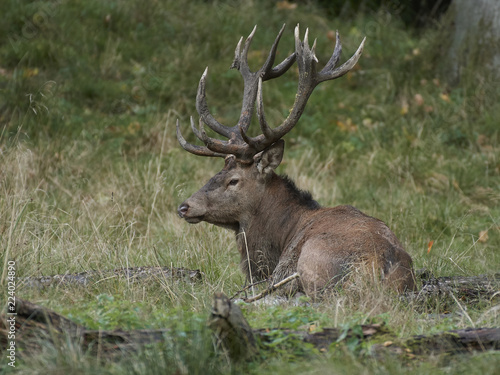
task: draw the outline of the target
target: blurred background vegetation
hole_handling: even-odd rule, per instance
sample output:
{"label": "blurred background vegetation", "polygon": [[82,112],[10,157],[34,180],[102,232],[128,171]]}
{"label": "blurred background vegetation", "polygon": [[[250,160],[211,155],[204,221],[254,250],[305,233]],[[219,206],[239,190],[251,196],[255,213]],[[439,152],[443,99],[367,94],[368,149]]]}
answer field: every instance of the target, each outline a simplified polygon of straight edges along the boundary
{"label": "blurred background vegetation", "polygon": [[[322,205],[351,204],[387,222],[413,257],[416,268],[427,268],[437,275],[468,275],[497,272],[500,268],[500,81],[497,70],[484,63],[489,54],[498,54],[499,44],[481,40],[460,46],[472,57],[462,64],[458,76],[450,76],[449,62],[457,11],[455,1],[387,1],[379,0],[325,1],[219,1],[59,0],[49,1],[3,0],[1,5],[0,44],[0,259],[3,266],[9,258],[17,260],[19,277],[131,266],[166,265],[201,268],[206,277],[203,287],[155,284],[145,289],[122,282],[98,285],[91,290],[64,292],[63,302],[59,291],[20,291],[23,295],[85,322],[95,318],[96,295],[100,295],[99,303],[120,312],[129,309],[139,327],[162,326],[181,309],[204,316],[214,290],[232,294],[244,283],[232,234],[207,224],[191,226],[177,218],[176,207],[222,167],[222,161],[197,157],[181,150],[175,137],[175,119],[180,119],[186,139],[196,142],[188,126],[190,115],[196,115],[195,100],[198,79],[208,65],[207,97],[211,111],[223,124],[232,125],[238,120],[243,85],[239,72],[229,69],[238,40],[258,25],[249,56],[250,67],[259,68],[283,23],[288,24],[278,49],[278,60],[293,52],[293,27],[299,22],[302,34],[308,26],[311,39],[316,37],[320,65],[329,60],[338,28],[344,45],[343,60],[351,55],[366,35],[365,50],[356,68],[342,79],[321,84],[314,92],[298,125],[287,135],[285,157],[279,172],[292,176],[301,188],[309,189]],[[343,299],[336,308],[324,307],[322,322],[350,323],[355,308],[364,321],[379,313],[397,332],[425,333],[433,323],[422,321],[414,310],[402,312],[400,304],[379,307]],[[287,115],[296,94],[297,72],[293,67],[286,75],[263,85],[266,113],[269,123],[279,125]],[[263,307],[247,307],[252,324],[279,324],[287,314],[278,309],[268,313]],[[480,308],[472,318],[498,325],[498,315],[488,315]],[[467,326],[469,321],[464,318],[445,323],[453,327]],[[301,319],[312,316],[310,310],[302,312]],[[389,371],[402,373],[399,364]],[[115,297],[111,303],[102,294]]]}

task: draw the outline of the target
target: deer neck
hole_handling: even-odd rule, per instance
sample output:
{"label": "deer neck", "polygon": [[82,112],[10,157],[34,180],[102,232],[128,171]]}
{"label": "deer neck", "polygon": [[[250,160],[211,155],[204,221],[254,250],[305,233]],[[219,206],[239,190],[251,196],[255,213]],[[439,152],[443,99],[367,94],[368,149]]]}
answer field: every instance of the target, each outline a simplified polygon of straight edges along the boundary
{"label": "deer neck", "polygon": [[[241,267],[246,274],[262,279],[268,278],[272,273],[288,243],[290,243],[303,215],[310,211],[320,207],[318,203],[312,199],[309,193],[297,189],[292,181],[287,178],[273,174],[259,203],[251,213],[242,220],[236,233],[236,237],[241,257]],[[248,266],[250,260],[250,271]]]}

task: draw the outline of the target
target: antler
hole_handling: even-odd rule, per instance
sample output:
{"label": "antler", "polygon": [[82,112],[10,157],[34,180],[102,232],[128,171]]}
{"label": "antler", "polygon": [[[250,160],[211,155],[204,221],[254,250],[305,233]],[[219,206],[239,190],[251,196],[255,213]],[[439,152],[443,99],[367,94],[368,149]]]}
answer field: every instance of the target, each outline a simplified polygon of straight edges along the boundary
{"label": "antler", "polygon": [[[278,44],[286,25],[283,25],[274,42],[263,66],[256,73],[249,70],[247,58],[249,48],[256,30],[256,25],[246,40],[242,51],[241,48],[243,38],[240,39],[235,50],[235,56],[230,68],[235,68],[239,70],[244,80],[244,91],[242,108],[240,118],[237,124],[231,128],[220,124],[209,112],[205,91],[206,79],[208,68],[206,68],[200,80],[196,100],[196,108],[201,120],[199,130],[195,128],[192,119],[191,123],[193,131],[197,137],[204,142],[205,147],[192,145],[185,141],[180,131],[179,122],[177,122],[177,138],[184,149],[192,153],[203,156],[224,156],[228,154],[234,154],[240,159],[251,159],[257,151],[252,149],[243,139],[240,129],[246,132],[250,124],[257,95],[258,83],[260,79],[266,80],[278,77],[285,73],[295,62],[295,53],[291,54],[282,62],[273,68]],[[204,129],[203,123],[219,134],[230,140],[224,141],[208,137]]]}
{"label": "antler", "polygon": [[[258,152],[263,150],[281,138],[293,128],[298,121],[304,110],[308,99],[317,85],[323,81],[335,79],[345,74],[354,67],[361,55],[366,37],[362,42],[353,56],[340,67],[335,68],[340,56],[342,48],[339,36],[337,31],[334,51],[329,61],[320,72],[315,71],[318,60],[315,55],[316,39],[310,48],[308,41],[308,28],[302,42],[299,37],[299,24],[295,29],[295,52],[278,65],[272,68],[275,58],[277,46],[284,30],[284,24],[271,48],[268,58],[262,67],[257,72],[251,72],[248,66],[247,55],[256,27],[252,31],[247,39],[241,52],[242,37],[236,47],[234,60],[231,67],[239,70],[244,80],[244,93],[241,113],[238,123],[232,127],[227,127],[219,123],[209,112],[205,94],[205,86],[207,67],[200,80],[196,102],[197,110],[200,116],[200,122],[199,131],[195,126],[191,117],[191,126],[196,136],[205,143],[205,147],[192,145],[186,142],[180,133],[179,122],[177,122],[177,137],[182,147],[192,153],[204,156],[224,156],[232,154],[242,161],[249,160]],[[297,60],[299,75],[298,89],[294,104],[289,115],[282,124],[273,129],[269,127],[264,115],[262,95],[262,81],[278,77],[285,73],[296,60]],[[257,102],[257,114],[262,133],[254,138],[246,135],[253,113],[256,100]],[[204,129],[203,123],[219,134],[230,139],[225,141],[208,137]]]}

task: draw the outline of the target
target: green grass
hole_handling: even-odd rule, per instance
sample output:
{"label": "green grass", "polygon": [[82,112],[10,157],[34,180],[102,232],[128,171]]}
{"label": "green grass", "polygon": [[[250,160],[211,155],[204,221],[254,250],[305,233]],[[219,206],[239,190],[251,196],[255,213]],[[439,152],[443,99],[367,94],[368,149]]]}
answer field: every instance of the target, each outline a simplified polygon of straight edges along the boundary
{"label": "green grass", "polygon": [[[189,116],[195,114],[196,86],[203,70],[209,65],[207,88],[209,106],[221,122],[232,126],[239,116],[242,82],[238,72],[228,70],[238,38],[259,24],[249,58],[251,66],[259,67],[283,22],[288,24],[277,54],[283,58],[293,51],[293,28],[297,22],[318,40],[317,55],[325,63],[334,47],[327,32],[339,28],[347,58],[367,34],[367,43],[358,69],[337,81],[324,83],[316,89],[298,126],[286,137],[285,159],[278,171],[290,175],[301,188],[308,189],[322,205],[351,204],[387,222],[413,257],[416,268],[427,268],[437,276],[491,274],[500,270],[500,112],[498,83],[484,71],[471,69],[458,87],[448,87],[438,72],[435,49],[439,35],[434,29],[418,33],[404,28],[394,15],[366,14],[354,19],[327,18],[311,1],[292,10],[279,9],[274,2],[166,2],[112,1],[31,2],[7,0],[0,29],[0,268],[9,260],[15,259],[19,277],[134,266],[173,266],[202,269],[205,282],[195,285],[157,280],[146,285],[113,279],[88,288],[17,289],[17,295],[48,307],[90,327],[106,329],[175,327],[180,339],[110,363],[102,363],[67,343],[67,348],[48,347],[39,357],[18,359],[19,373],[141,374],[146,373],[278,373],[326,371],[380,373],[489,373],[499,366],[499,354],[404,363],[395,359],[382,361],[339,347],[324,355],[290,342],[272,349],[265,359],[236,368],[214,352],[205,324],[213,293],[221,290],[230,296],[243,285],[233,234],[205,223],[191,226],[177,218],[176,207],[223,166],[222,160],[206,160],[182,151],[175,138],[175,120],[180,118],[186,137],[195,142],[188,128]],[[244,312],[253,327],[346,326],[382,320],[400,337],[470,326],[499,326],[499,316],[491,301],[468,307],[467,314],[439,320],[426,318],[428,313],[441,312],[439,301],[423,309],[390,296],[352,290],[316,306],[244,306]],[[264,92],[267,119],[277,125],[285,118],[296,94],[296,74],[293,70],[278,80],[265,83]],[[459,313],[457,304],[445,307]]]}

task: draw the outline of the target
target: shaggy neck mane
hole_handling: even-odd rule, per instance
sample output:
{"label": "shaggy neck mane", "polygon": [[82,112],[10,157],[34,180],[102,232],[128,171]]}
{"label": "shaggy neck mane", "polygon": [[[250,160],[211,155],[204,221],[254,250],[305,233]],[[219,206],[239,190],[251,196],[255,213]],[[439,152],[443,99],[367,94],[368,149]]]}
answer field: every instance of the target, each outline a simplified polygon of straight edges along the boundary
{"label": "shaggy neck mane", "polygon": [[[241,257],[241,267],[244,273],[251,274],[257,279],[264,279],[270,277],[278,263],[280,257],[287,244],[292,240],[294,234],[298,231],[297,226],[305,211],[320,209],[320,205],[314,200],[309,192],[298,189],[293,181],[286,176],[274,175],[269,183],[265,196],[248,221],[240,223],[236,237]],[[251,266],[247,265],[249,259]]]}
{"label": "shaggy neck mane", "polygon": [[287,190],[293,198],[295,198],[296,202],[300,205],[311,210],[318,209],[321,207],[319,203],[313,199],[311,193],[308,191],[302,190],[297,187],[293,180],[292,180],[286,175],[281,175],[277,177],[279,177],[284,183]]}

